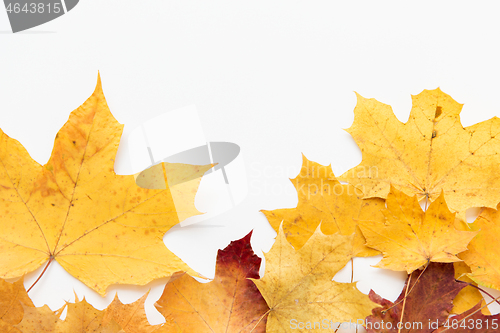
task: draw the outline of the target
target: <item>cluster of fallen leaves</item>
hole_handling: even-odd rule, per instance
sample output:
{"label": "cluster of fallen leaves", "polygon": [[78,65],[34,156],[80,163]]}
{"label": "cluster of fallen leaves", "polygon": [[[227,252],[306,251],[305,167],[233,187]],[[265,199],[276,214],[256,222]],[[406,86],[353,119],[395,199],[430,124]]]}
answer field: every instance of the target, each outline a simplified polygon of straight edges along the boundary
{"label": "cluster of fallen leaves", "polygon": [[[108,109],[99,80],[93,95],[72,114],[57,135],[50,160],[44,167],[33,161],[21,144],[0,131],[0,332],[303,332],[313,330],[336,330],[339,322],[362,323],[369,332],[497,332],[500,316],[489,314],[478,285],[500,290],[500,262],[495,243],[500,227],[497,205],[500,201],[499,145],[500,121],[495,118],[464,129],[460,123],[461,105],[439,90],[425,91],[414,97],[409,120],[404,124],[397,119],[388,105],[358,96],[354,122],[349,131],[361,148],[363,161],[337,179],[329,167],[304,159],[300,174],[292,181],[300,198],[297,208],[262,211],[278,234],[271,250],[265,254],[265,274],[259,278],[261,259],[252,252],[249,234],[218,253],[215,279],[203,284],[192,277],[198,275],[164,246],[163,235],[183,218],[197,214],[193,201],[200,178],[211,166],[160,163],[137,175],[121,176],[114,173],[114,161],[122,129]],[[155,279],[170,276],[162,295],[155,305],[166,321],[163,325],[149,325],[144,310],[145,295],[132,304],[123,304],[117,298],[103,311],[94,308],[83,299],[52,312],[47,306],[35,308],[21,280],[13,283],[2,280],[19,278],[45,264],[45,269],[55,260],[71,274],[103,296],[111,284],[145,284]],[[368,296],[357,290],[356,284],[333,282],[334,276],[356,256],[372,256],[384,255],[377,267],[407,272],[408,278],[399,298],[393,303],[372,292]],[[465,223],[465,211],[471,207],[484,207],[474,224]]]}
{"label": "cluster of fallen leaves", "polygon": [[[495,241],[498,237],[500,224],[497,205],[500,201],[500,154],[500,143],[496,137],[500,134],[500,121],[497,117],[463,129],[459,116],[462,106],[440,90],[436,89],[413,96],[413,103],[408,122],[402,123],[397,119],[388,105],[358,96],[354,122],[348,130],[362,151],[362,161],[358,166],[346,172],[337,180],[330,166],[324,166],[304,158],[301,173],[292,181],[298,192],[299,202],[297,208],[263,211],[275,230],[281,227],[290,243],[297,249],[308,243],[317,227],[327,234],[355,235],[351,246],[356,256],[369,256],[382,253],[383,257],[376,267],[398,271],[406,271],[409,275],[403,292],[395,303],[383,299],[372,291],[368,298],[382,307],[374,307],[370,316],[366,317],[364,325],[368,332],[498,332],[500,316],[490,316],[477,285],[500,290],[500,268],[499,253]],[[482,207],[481,212],[474,223],[465,223],[465,211],[472,207]],[[496,301],[491,297],[488,302]]]}

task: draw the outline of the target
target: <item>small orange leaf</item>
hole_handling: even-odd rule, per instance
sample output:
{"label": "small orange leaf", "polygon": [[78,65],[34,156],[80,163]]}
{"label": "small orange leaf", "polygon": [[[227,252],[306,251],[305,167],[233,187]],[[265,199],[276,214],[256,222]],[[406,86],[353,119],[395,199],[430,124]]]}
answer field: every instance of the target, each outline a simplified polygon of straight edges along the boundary
{"label": "small orange leaf", "polygon": [[134,302],[129,304],[123,304],[116,296],[110,305],[105,310],[103,321],[103,325],[111,321],[118,323],[126,333],[155,333],[172,332],[166,329],[165,325],[150,325],[147,319],[144,307],[144,303],[148,295],[146,294]]}
{"label": "small orange leaf", "polygon": [[67,303],[66,305],[68,309],[67,315],[64,321],[60,320],[57,323],[55,333],[62,333],[70,332],[78,333],[96,332],[103,333],[118,333],[123,332],[119,324],[111,320],[106,323],[103,323],[104,311],[97,310],[84,299],[81,302],[76,299],[76,303]]}
{"label": "small orange leaf", "polygon": [[190,276],[184,273],[176,273],[167,284],[162,295],[155,305],[158,310],[167,320],[166,326],[170,326],[173,332],[199,333],[206,332],[265,332],[266,316],[269,309],[258,289],[249,278],[259,279],[258,275],[261,259],[253,253],[250,243],[251,233],[239,240],[231,242],[224,250],[218,250],[216,273],[213,281],[206,283],[200,283]]}
{"label": "small orange leaf", "polygon": [[[472,230],[476,231],[477,235],[470,243],[467,250],[458,256],[470,267],[471,271],[467,276],[480,285],[490,288],[500,290],[500,257],[498,253],[498,236],[500,233],[500,215],[499,210],[489,209],[488,208],[483,210],[474,223],[470,225]],[[500,209],[500,205],[496,209]]]}
{"label": "small orange leaf", "polygon": [[[46,304],[42,307],[25,307],[25,315],[20,324],[15,326],[23,333],[31,333],[35,332],[40,333],[87,333],[91,332],[96,333],[125,333],[117,323],[112,320],[103,324],[104,311],[97,310],[83,299],[81,302],[76,299],[76,303],[68,303],[56,311],[52,311]],[[67,306],[67,314],[65,320],[60,319],[61,314]]]}
{"label": "small orange leaf", "polygon": [[46,305],[42,307],[37,307],[39,308],[24,306],[24,316],[22,321],[15,327],[24,333],[30,333],[34,332],[41,333],[49,333],[56,332],[56,326],[59,321],[59,315],[54,312]]}
{"label": "small orange leaf", "polygon": [[25,289],[23,283],[23,278],[14,283],[10,283],[0,278],[0,321],[13,325],[18,324],[22,320],[24,313],[23,306],[35,307],[34,306]]}

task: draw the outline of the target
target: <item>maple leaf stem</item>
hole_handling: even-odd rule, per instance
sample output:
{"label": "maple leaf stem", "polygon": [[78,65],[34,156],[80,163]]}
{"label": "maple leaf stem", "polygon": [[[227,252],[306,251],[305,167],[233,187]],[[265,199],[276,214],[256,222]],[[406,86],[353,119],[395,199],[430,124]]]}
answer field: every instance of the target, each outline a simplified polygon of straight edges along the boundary
{"label": "maple leaf stem", "polygon": [[[400,333],[401,332],[402,324],[404,313],[406,303],[407,295],[409,294],[408,290],[411,280],[412,275],[410,273],[408,280],[408,282],[406,288],[405,295],[403,299],[403,304],[401,312],[401,316],[398,325],[398,333]],[[418,282],[418,278],[417,280],[414,284],[414,285]],[[420,277],[421,273],[419,276]],[[412,288],[413,290],[413,287]],[[411,290],[410,291],[411,293]]]}
{"label": "maple leaf stem", "polygon": [[[381,312],[383,313],[387,312],[389,310],[406,299],[407,295],[410,294],[425,271],[429,265],[430,261],[428,260],[426,265],[422,271],[417,278],[417,279],[412,287],[409,292],[407,292],[407,293],[403,299],[398,302],[397,302],[387,309]],[[407,287],[406,289],[408,290],[409,285],[411,276],[411,274],[410,273],[408,280]]]}
{"label": "maple leaf stem", "polygon": [[354,271],[353,267],[354,263],[353,262],[353,258],[351,258],[351,281],[349,282],[353,283],[353,277]]}
{"label": "maple leaf stem", "polygon": [[[500,298],[500,296],[498,296],[488,303],[482,306],[473,312],[469,314],[463,318],[457,323],[458,325],[469,317],[480,311],[484,308],[493,303],[494,302],[498,302],[498,301]],[[450,329],[451,325],[450,326],[439,332],[440,333],[447,331]]]}
{"label": "maple leaf stem", "polygon": [[[351,258],[351,278],[350,282],[353,283],[354,271],[354,265],[353,258]],[[341,326],[340,326],[333,332],[335,333],[339,331],[337,330],[339,330]],[[355,331],[356,333],[358,332],[358,328],[356,325],[356,329]]]}
{"label": "maple leaf stem", "polygon": [[[353,258],[350,259],[351,263],[351,278],[350,282],[353,283],[354,267]],[[339,332],[337,331],[341,328],[340,324],[339,327],[333,332],[335,333]],[[358,328],[356,326],[356,333],[358,332]]]}
{"label": "maple leaf stem", "polygon": [[[500,305],[500,302],[493,296],[481,288],[471,283],[467,282],[465,282],[468,286],[470,286],[477,289],[485,294],[495,301],[496,303]],[[458,282],[463,282],[465,281],[463,281],[455,280]]]}
{"label": "maple leaf stem", "polygon": [[254,331],[257,326],[258,326],[261,321],[271,310],[270,308],[268,311],[261,316],[256,324],[252,329],[250,332],[250,333]]}
{"label": "maple leaf stem", "polygon": [[[339,326],[335,329],[334,333],[337,333],[342,326],[341,325],[340,323]],[[355,331],[355,333],[358,333],[358,326],[356,326]]]}
{"label": "maple leaf stem", "polygon": [[27,293],[29,293],[31,289],[35,286],[44,274],[52,261],[54,260],[54,256],[51,255],[48,262],[47,263],[45,267],[39,276],[36,280],[27,291]]}

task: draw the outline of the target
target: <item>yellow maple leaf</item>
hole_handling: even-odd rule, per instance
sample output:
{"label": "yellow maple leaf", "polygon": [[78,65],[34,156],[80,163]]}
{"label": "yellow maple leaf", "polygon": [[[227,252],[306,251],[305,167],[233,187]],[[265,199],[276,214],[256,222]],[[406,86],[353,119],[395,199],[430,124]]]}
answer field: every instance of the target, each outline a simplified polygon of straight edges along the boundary
{"label": "yellow maple leaf", "polygon": [[331,329],[335,329],[334,323],[350,321],[355,323],[358,319],[362,319],[369,315],[371,310],[376,304],[370,301],[368,297],[356,289],[356,283],[339,283],[332,280],[336,273],[345,266],[353,256],[352,241],[354,235],[346,236],[338,234],[324,235],[318,227],[314,233],[301,249],[295,250],[287,240],[281,226],[276,241],[270,251],[265,254],[265,276],[259,280],[253,279],[268,305],[270,309],[267,321],[267,332],[304,332],[308,329],[321,328],[318,324]]}
{"label": "yellow maple leaf", "polygon": [[409,274],[429,262],[435,262],[448,263],[460,261],[456,254],[466,250],[469,242],[477,233],[466,231],[460,231],[455,228],[455,214],[450,212],[445,202],[443,193],[431,204],[424,213],[415,196],[410,197],[392,187],[386,200],[387,208],[382,211],[385,218],[369,220],[359,220],[358,224],[367,241],[367,245],[383,252],[383,259],[375,266],[398,271],[405,271]]}
{"label": "yellow maple leaf", "polygon": [[450,209],[458,212],[460,219],[465,220],[465,210],[470,207],[495,207],[500,197],[500,174],[497,169],[500,162],[500,141],[495,138],[500,132],[500,119],[496,117],[469,127],[463,128],[460,122],[461,105],[439,89],[425,90],[412,98],[413,104],[408,121],[404,124],[397,119],[389,106],[372,99],[366,99],[358,95],[358,102],[354,111],[355,117],[353,124],[348,130],[355,140],[361,150],[363,159],[359,165],[338,178],[362,189],[366,198],[375,197],[386,198],[391,185],[408,195],[417,195],[419,201],[427,197],[433,202],[444,190]]}
{"label": "yellow maple leaf", "polygon": [[[114,119],[106,103],[99,78],[95,91],[86,102],[70,114],[69,119],[57,134],[50,160],[43,167],[34,161],[20,143],[0,131],[0,214],[2,215],[0,233],[0,278],[18,277],[36,269],[45,262],[55,260],[68,272],[102,295],[110,284],[145,284],[154,279],[170,275],[179,270],[194,272],[181,260],[166,248],[162,240],[164,233],[179,221],[169,186],[162,189],[143,189],[136,185],[135,177],[116,175],[114,171],[114,161],[123,126]],[[212,166],[195,167],[198,178]],[[190,193],[188,200],[192,202],[195,193]],[[163,169],[170,170],[170,166],[162,165]]]}
{"label": "yellow maple leaf", "polygon": [[365,240],[354,219],[363,219],[380,213],[381,209],[385,207],[384,200],[378,198],[362,200],[363,194],[360,190],[351,185],[343,185],[336,179],[330,166],[326,166],[310,161],[303,154],[303,163],[300,173],[296,178],[291,180],[297,191],[299,200],[297,207],[292,209],[262,210],[272,227],[277,231],[283,221],[283,230],[288,240],[295,249],[299,249],[307,242],[321,222],[321,230],[324,234],[329,235],[339,232],[343,235],[355,234],[353,242],[356,256],[372,256],[380,253],[365,246]]}
{"label": "yellow maple leaf", "polygon": [[467,276],[480,285],[490,288],[500,290],[500,257],[498,254],[498,236],[500,232],[500,204],[496,210],[487,208],[483,210],[474,222],[469,225],[471,229],[477,232],[477,236],[472,240],[468,246],[468,250],[458,256],[470,267],[471,271]]}

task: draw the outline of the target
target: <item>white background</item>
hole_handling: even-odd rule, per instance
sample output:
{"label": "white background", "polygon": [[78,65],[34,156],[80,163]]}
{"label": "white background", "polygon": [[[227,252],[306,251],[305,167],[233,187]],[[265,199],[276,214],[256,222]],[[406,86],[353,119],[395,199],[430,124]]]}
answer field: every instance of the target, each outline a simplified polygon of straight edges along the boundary
{"label": "white background", "polygon": [[[464,105],[461,117],[464,127],[500,115],[498,100],[500,88],[500,22],[496,2],[423,1],[405,2],[369,1],[334,2],[330,1],[254,1],[245,3],[230,1],[164,1],[82,0],[73,10],[56,20],[24,32],[11,34],[6,11],[0,10],[0,128],[23,144],[34,159],[43,164],[48,160],[55,135],[70,113],[87,99],[94,89],[99,70],[110,109],[119,122],[125,125],[125,135],[139,123],[161,113],[193,104],[197,106],[206,138],[210,141],[227,141],[239,144],[246,165],[249,193],[245,201],[236,208],[208,222],[189,228],[176,228],[165,237],[167,245],[193,268],[206,276],[214,276],[216,251],[254,229],[252,244],[257,254],[270,250],[275,234],[259,210],[296,207],[297,197],[289,180],[299,172],[302,152],[311,160],[331,165],[337,176],[360,162],[361,154],[353,140],[343,129],[351,126],[356,92],[391,105],[398,118],[406,122],[411,105],[411,94],[438,87]],[[163,280],[144,287],[111,288],[105,300],[64,273],[58,265],[51,265],[50,271],[30,293],[37,307],[46,303],[54,310],[73,297],[73,289],[101,310],[111,301],[117,289],[123,302],[132,302],[153,286],[148,302],[148,315],[152,323],[162,322],[152,305],[161,293]],[[396,299],[403,285],[402,274],[367,269],[380,258],[360,261],[354,272],[359,288],[366,293],[372,288],[386,298]],[[115,170],[122,175],[130,171],[129,161],[120,158]],[[27,277],[26,286],[36,278],[40,270]]]}

